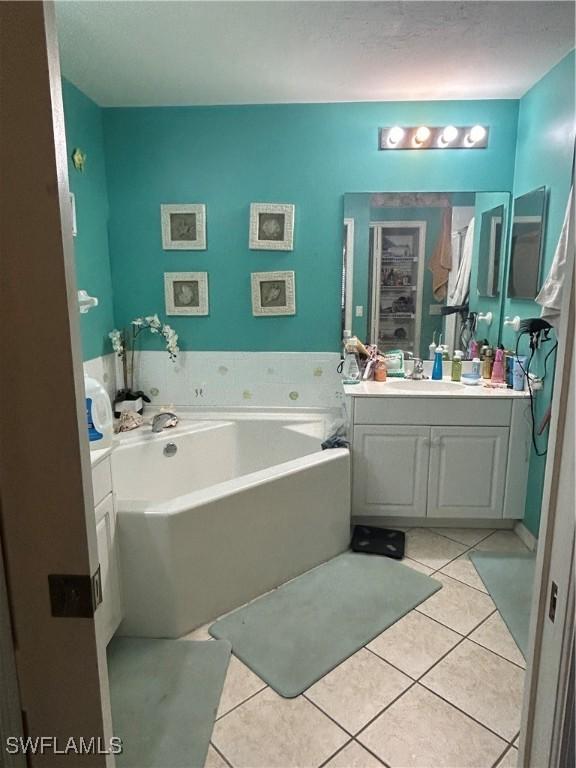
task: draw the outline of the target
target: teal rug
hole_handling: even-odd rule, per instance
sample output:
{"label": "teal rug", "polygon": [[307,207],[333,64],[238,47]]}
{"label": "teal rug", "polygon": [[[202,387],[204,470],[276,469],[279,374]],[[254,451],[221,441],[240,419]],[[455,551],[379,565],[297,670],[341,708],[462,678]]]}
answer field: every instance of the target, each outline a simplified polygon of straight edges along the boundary
{"label": "teal rug", "polygon": [[116,756],[116,764],[121,768],[203,768],[231,652],[230,645],[225,642],[205,642],[126,638],[114,638],[108,647],[108,663],[114,736],[123,739],[123,753]]}
{"label": "teal rug", "polygon": [[210,635],[230,641],[235,654],[278,693],[288,698],[297,696],[415,607],[442,587],[440,583],[398,562],[385,557],[348,552],[339,556],[215,622],[210,628]]}
{"label": "teal rug", "polygon": [[484,584],[491,596],[523,656],[526,658],[528,647],[528,639],[536,556],[532,553],[513,553],[499,554],[487,552],[472,552],[470,557]]}

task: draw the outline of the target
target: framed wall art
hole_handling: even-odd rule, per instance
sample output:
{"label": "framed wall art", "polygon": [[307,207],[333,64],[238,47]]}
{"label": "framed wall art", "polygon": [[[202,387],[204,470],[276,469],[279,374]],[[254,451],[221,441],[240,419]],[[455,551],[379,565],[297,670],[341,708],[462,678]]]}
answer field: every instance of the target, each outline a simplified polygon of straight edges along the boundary
{"label": "framed wall art", "polygon": [[295,300],[295,273],[291,271],[277,271],[273,272],[257,272],[251,274],[252,303],[253,315],[258,316],[269,316],[294,315],[296,311]]}
{"label": "framed wall art", "polygon": [[204,316],[209,314],[208,289],[208,272],[172,272],[164,274],[165,290],[165,310],[167,315],[177,315]]}
{"label": "framed wall art", "polygon": [[295,205],[289,204],[252,203],[250,207],[250,221],[249,244],[250,249],[267,250],[278,250],[293,251],[293,246]]}
{"label": "framed wall art", "polygon": [[206,206],[202,204],[161,204],[162,243],[164,250],[206,250]]}

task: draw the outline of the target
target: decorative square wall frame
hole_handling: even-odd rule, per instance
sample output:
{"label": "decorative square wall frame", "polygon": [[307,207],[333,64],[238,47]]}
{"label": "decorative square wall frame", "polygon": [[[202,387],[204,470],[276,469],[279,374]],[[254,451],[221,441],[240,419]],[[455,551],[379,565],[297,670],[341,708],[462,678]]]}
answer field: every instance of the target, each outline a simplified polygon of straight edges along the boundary
{"label": "decorative square wall frame", "polygon": [[252,307],[254,316],[279,316],[292,315],[296,314],[295,295],[295,273],[291,271],[272,271],[270,272],[256,272],[251,274]]}
{"label": "decorative square wall frame", "polygon": [[192,316],[204,316],[209,314],[208,289],[208,272],[173,272],[164,274],[165,292],[165,315]]}
{"label": "decorative square wall frame", "polygon": [[265,250],[276,250],[293,251],[293,245],[295,206],[291,204],[252,203],[250,207],[250,221],[249,244],[250,249]]}
{"label": "decorative square wall frame", "polygon": [[206,206],[202,204],[161,204],[162,243],[164,250],[206,250]]}

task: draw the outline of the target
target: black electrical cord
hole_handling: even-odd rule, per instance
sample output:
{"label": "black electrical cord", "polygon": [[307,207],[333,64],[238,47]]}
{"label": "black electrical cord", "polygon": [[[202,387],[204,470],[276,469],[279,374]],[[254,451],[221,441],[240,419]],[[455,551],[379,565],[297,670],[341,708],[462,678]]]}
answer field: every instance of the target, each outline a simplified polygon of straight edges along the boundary
{"label": "black electrical cord", "polygon": [[[516,346],[515,357],[527,381],[530,400],[530,406],[532,426],[531,430],[533,447],[537,456],[542,457],[547,454],[547,449],[540,451],[537,444],[536,438],[535,413],[534,398],[531,380],[529,375],[530,369],[538,344],[539,332],[535,333],[530,333],[530,348],[531,352],[526,369],[521,363],[518,355],[520,338],[522,334],[517,337]],[[558,343],[556,342],[552,348],[547,354],[544,360],[544,374],[540,381],[543,382],[547,374],[547,361],[551,354],[557,349]]]}

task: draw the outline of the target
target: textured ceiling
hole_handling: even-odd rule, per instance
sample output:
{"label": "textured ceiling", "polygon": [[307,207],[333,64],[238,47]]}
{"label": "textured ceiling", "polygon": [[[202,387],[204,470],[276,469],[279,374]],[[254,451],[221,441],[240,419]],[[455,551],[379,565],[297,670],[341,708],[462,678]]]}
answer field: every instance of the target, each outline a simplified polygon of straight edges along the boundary
{"label": "textured ceiling", "polygon": [[63,74],[102,106],[232,104],[442,99],[518,98],[574,46],[574,2],[503,1],[499,2],[311,2],[115,2],[80,2],[69,0],[56,3]]}

